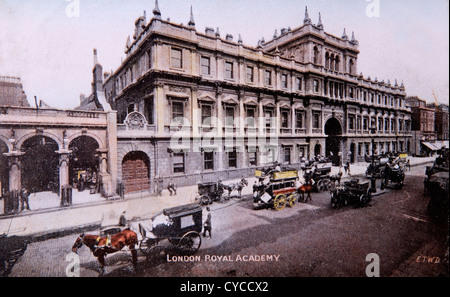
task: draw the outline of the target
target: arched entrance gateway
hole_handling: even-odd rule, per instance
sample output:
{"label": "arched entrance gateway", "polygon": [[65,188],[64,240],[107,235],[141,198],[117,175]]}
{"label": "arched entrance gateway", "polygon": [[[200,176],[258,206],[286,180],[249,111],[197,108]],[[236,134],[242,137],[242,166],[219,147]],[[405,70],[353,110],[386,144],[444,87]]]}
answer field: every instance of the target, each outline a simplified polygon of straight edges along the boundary
{"label": "arched entrance gateway", "polygon": [[59,172],[58,163],[59,165],[58,144],[50,137],[38,135],[40,136],[34,136],[24,141],[21,147],[21,151],[24,153],[21,159],[21,182],[23,187],[27,188],[31,192],[41,192],[46,191],[59,192]]}
{"label": "arched entrance gateway", "polygon": [[90,136],[80,136],[71,141],[69,148],[70,153],[69,158],[69,181],[73,186],[82,191],[87,188],[91,188],[97,192],[100,190],[99,171],[99,159],[97,153],[99,146],[98,142]]}
{"label": "arched entrance gateway", "polygon": [[331,158],[333,165],[338,166],[342,162],[341,157],[341,150],[342,130],[340,122],[334,117],[332,117],[326,122],[325,127],[325,134],[327,135],[326,142],[326,146],[325,150],[326,156]]}
{"label": "arched entrance gateway", "polygon": [[122,165],[122,181],[124,185],[125,189],[125,193],[129,193],[138,191],[149,190],[150,188],[150,161],[148,157],[144,152],[138,151],[134,151],[129,153],[123,158]]}

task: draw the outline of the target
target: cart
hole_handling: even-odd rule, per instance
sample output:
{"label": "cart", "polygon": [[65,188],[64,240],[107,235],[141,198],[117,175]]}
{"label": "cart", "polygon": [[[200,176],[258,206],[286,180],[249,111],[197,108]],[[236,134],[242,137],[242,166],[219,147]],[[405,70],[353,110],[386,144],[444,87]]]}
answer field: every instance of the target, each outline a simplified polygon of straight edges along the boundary
{"label": "cart", "polygon": [[208,205],[214,202],[215,201],[220,201],[222,200],[222,196],[224,192],[224,186],[220,181],[218,182],[212,182],[198,183],[198,190],[199,196],[196,197],[196,201],[201,205]]}
{"label": "cart", "polygon": [[315,163],[313,169],[305,172],[304,177],[306,183],[313,185],[315,191],[319,192],[327,191],[331,188],[333,183],[335,182],[336,178],[331,176],[332,163]]}
{"label": "cart", "polygon": [[[298,171],[294,169],[284,168],[280,171],[270,171],[266,173],[261,170],[255,170],[255,176],[259,178],[260,184],[256,187],[258,188],[254,195],[254,209],[258,209],[262,207],[260,206],[273,208],[278,211],[284,209],[286,205],[293,207],[298,200],[298,195],[296,186],[296,182],[298,179]],[[267,176],[269,180],[265,185],[264,180]]]}
{"label": "cart", "polygon": [[167,246],[162,243],[166,240],[181,254],[186,255],[192,255],[197,252],[201,245],[201,238],[200,234],[202,230],[202,209],[198,204],[194,203],[166,209],[161,213],[153,217],[151,230],[145,228],[143,224],[139,224],[139,229],[142,239],[139,244],[139,248],[147,257],[147,259],[157,259],[166,254]]}
{"label": "cart", "polygon": [[331,197],[331,208],[339,208],[351,204],[355,204],[361,207],[366,206],[371,200],[372,196],[372,192],[369,186],[369,181],[360,182],[359,179],[353,179],[344,183],[343,186],[338,188],[332,192]]}

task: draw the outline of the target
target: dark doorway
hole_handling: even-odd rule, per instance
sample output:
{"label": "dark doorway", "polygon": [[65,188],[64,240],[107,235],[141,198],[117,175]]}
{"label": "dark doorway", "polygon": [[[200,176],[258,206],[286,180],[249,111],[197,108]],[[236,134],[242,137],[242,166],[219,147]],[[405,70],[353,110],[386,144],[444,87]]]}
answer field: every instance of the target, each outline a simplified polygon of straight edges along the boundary
{"label": "dark doorway", "polygon": [[320,144],[316,144],[314,148],[314,156],[316,157],[320,155],[321,153],[321,146]]}
{"label": "dark doorway", "polygon": [[327,157],[331,158],[333,165],[338,166],[340,165],[342,160],[340,155],[341,149],[341,139],[342,131],[341,126],[338,120],[333,117],[328,120],[325,125],[325,134],[327,135],[325,153]]}
{"label": "dark doorway", "polygon": [[355,143],[351,143],[350,148],[350,161],[351,163],[355,163],[355,157],[356,147]]}
{"label": "dark doorway", "polygon": [[57,193],[59,190],[59,156],[57,152],[59,148],[56,142],[49,137],[43,136],[34,136],[24,142],[21,147],[21,151],[25,153],[22,157],[21,166],[22,185],[31,192],[51,191]]}

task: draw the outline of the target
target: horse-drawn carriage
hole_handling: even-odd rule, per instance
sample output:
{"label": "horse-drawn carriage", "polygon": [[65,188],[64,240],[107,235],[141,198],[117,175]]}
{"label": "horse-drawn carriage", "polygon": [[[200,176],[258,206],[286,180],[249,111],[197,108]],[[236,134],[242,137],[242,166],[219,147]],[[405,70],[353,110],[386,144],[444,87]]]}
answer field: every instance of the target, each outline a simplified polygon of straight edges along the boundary
{"label": "horse-drawn carriage", "polygon": [[[287,204],[292,208],[298,200],[298,194],[296,186],[296,182],[298,179],[298,171],[294,169],[290,169],[286,168],[278,170],[272,170],[268,172],[260,170],[255,170],[255,176],[259,178],[260,183],[257,187],[257,191],[254,194],[254,208],[256,209],[262,206],[267,207],[271,207],[277,210],[283,210]],[[270,180],[264,185],[264,180],[267,176]]]}
{"label": "horse-drawn carriage", "polygon": [[221,201],[223,197],[222,197],[224,193],[224,187],[220,181],[218,182],[210,182],[198,183],[198,192],[199,196],[196,197],[196,201],[201,205],[207,205],[212,203],[215,201]]}
{"label": "horse-drawn carriage", "polygon": [[370,163],[367,168],[365,173],[366,177],[373,177],[380,178],[382,177],[387,166],[389,162],[389,158],[384,158],[376,157],[378,158],[374,158],[374,160],[373,165],[371,159],[368,162]]}
{"label": "horse-drawn carriage", "polygon": [[186,255],[191,255],[197,252],[201,245],[201,238],[200,234],[202,230],[202,209],[197,203],[165,209],[161,213],[152,218],[151,226],[146,227],[144,224],[139,224],[139,229],[142,239],[139,244],[139,248],[147,257],[156,259],[166,253],[167,247],[161,243],[166,239],[172,244],[179,253]]}
{"label": "horse-drawn carriage", "polygon": [[340,181],[341,173],[335,176],[331,176],[332,163],[315,163],[312,169],[306,170],[304,175],[305,183],[312,185],[314,190],[320,193],[324,191],[333,190],[335,185],[335,181]]}
{"label": "horse-drawn carriage", "polygon": [[388,163],[382,173],[380,177],[382,179],[381,181],[381,185],[380,187],[382,190],[387,187],[400,189],[403,187],[403,183],[405,178],[405,174],[402,168],[399,164],[395,163],[392,164]]}
{"label": "horse-drawn carriage", "polygon": [[337,208],[351,204],[355,204],[362,207],[368,204],[372,197],[372,192],[369,186],[369,181],[360,182],[359,179],[352,179],[352,180],[344,182],[343,186],[339,187],[331,193],[331,204],[332,208]]}
{"label": "horse-drawn carriage", "polygon": [[[208,205],[216,201],[221,202],[229,200],[231,197],[231,193],[236,190],[238,192],[238,196],[240,199],[243,188],[248,185],[248,181],[243,177],[239,182],[226,185],[219,180],[218,182],[210,182],[198,183],[198,191],[199,195],[195,198],[199,205]],[[225,189],[228,193],[228,195],[224,195],[225,193]]]}

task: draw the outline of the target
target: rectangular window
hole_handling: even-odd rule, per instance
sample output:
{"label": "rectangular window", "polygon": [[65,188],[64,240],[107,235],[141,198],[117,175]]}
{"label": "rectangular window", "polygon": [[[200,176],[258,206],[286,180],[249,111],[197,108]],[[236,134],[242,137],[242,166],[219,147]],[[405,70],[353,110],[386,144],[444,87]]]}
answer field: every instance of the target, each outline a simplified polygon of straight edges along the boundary
{"label": "rectangular window", "polygon": [[184,104],[183,102],[173,101],[172,104],[172,121],[181,124],[183,124],[184,120]]}
{"label": "rectangular window", "polygon": [[247,108],[246,111],[246,121],[247,127],[255,127],[255,109],[253,108]]}
{"label": "rectangular window", "polygon": [[368,122],[368,118],[366,117],[364,117],[363,120],[363,130],[365,131],[369,130]]}
{"label": "rectangular window", "polygon": [[302,78],[298,77],[296,79],[296,89],[297,91],[301,91],[302,89]]}
{"label": "rectangular window", "polygon": [[202,56],[201,59],[201,74],[206,75],[210,75],[211,73],[210,58],[208,57]]}
{"label": "rectangular window", "polygon": [[145,106],[145,115],[147,119],[147,121],[149,125],[153,125],[154,123],[154,111],[153,98],[149,98],[144,101]]}
{"label": "rectangular window", "polygon": [[288,128],[289,126],[289,111],[285,110],[281,112],[281,127],[284,128]]}
{"label": "rectangular window", "polygon": [[225,79],[233,79],[233,63],[231,62],[225,62],[224,66],[225,70]]}
{"label": "rectangular window", "polygon": [[268,86],[272,85],[271,71],[269,70],[265,70],[265,85],[269,85]]}
{"label": "rectangular window", "polygon": [[304,128],[304,113],[301,111],[297,111],[296,116],[296,128]]}
{"label": "rectangular window", "polygon": [[288,79],[287,74],[282,74],[281,77],[281,87],[285,89],[289,88],[288,87]]}
{"label": "rectangular window", "polygon": [[210,105],[202,105],[201,108],[201,114],[202,120],[201,124],[204,125],[208,126],[212,124],[211,122],[212,112],[212,106]]}
{"label": "rectangular window", "polygon": [[269,109],[266,109],[264,112],[266,128],[270,128],[271,126],[272,117],[273,113],[273,110]]}
{"label": "rectangular window", "polygon": [[313,127],[314,129],[318,129],[321,128],[321,114],[318,112],[314,112],[313,115]]}
{"label": "rectangular window", "polygon": [[249,164],[251,166],[257,166],[257,152],[248,152]]}
{"label": "rectangular window", "polygon": [[355,122],[354,124],[355,120],[355,117],[353,116],[349,116],[349,125],[348,129],[350,130],[354,130],[355,128]]}
{"label": "rectangular window", "polygon": [[214,152],[205,152],[203,153],[204,157],[204,169],[207,170],[214,170]]}
{"label": "rectangular window", "polygon": [[183,67],[182,58],[182,50],[180,49],[172,48],[171,51],[171,67],[178,68],[182,69],[181,68]]}
{"label": "rectangular window", "polygon": [[234,125],[234,115],[235,111],[234,107],[226,107],[225,110],[225,126],[229,127],[233,127]]}
{"label": "rectangular window", "polygon": [[291,148],[289,147],[285,147],[284,150],[284,161],[285,163],[290,164],[291,162]]}
{"label": "rectangular window", "polygon": [[232,151],[227,153],[228,155],[228,167],[231,168],[236,168],[237,166],[237,154],[235,150],[235,149]]}
{"label": "rectangular window", "polygon": [[183,153],[174,153],[173,156],[173,172],[176,173],[185,173],[185,154]]}
{"label": "rectangular window", "polygon": [[254,81],[254,68],[251,66],[247,66],[246,74],[247,80],[247,82],[253,83]]}
{"label": "rectangular window", "polygon": [[318,93],[319,91],[319,82],[318,80],[314,80],[313,83],[313,88],[315,93]]}

